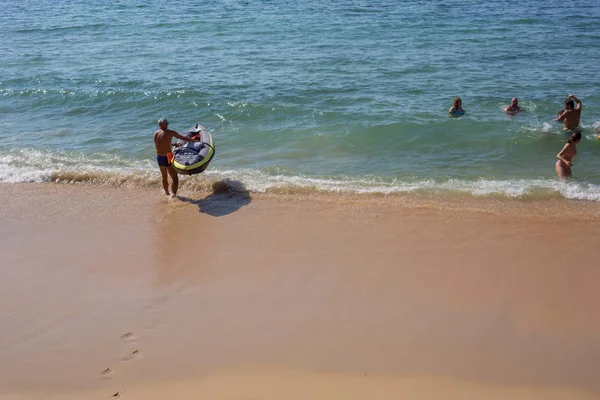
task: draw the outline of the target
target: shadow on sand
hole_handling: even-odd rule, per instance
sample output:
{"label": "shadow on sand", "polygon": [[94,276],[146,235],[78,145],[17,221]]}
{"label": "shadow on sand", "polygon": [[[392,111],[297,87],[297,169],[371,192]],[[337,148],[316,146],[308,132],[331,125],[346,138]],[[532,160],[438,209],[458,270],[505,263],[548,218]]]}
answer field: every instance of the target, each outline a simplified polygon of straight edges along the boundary
{"label": "shadow on sand", "polygon": [[225,179],[220,181],[213,183],[212,187],[213,193],[203,199],[197,200],[181,196],[177,197],[182,201],[188,203],[195,204],[199,207],[199,212],[213,216],[218,217],[224,216],[232,213],[247,205],[251,202],[251,198],[250,194],[244,185],[239,181]]}

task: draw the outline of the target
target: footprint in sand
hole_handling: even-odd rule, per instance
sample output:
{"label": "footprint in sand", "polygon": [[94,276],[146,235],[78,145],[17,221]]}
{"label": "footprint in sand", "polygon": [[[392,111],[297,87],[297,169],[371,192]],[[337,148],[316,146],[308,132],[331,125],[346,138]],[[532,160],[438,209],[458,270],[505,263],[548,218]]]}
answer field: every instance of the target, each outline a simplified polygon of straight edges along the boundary
{"label": "footprint in sand", "polygon": [[169,300],[169,296],[168,295],[164,295],[159,298],[157,298],[151,305],[144,307],[148,310],[151,311],[155,311],[160,308],[160,306]]}
{"label": "footprint in sand", "polygon": [[129,361],[135,359],[142,356],[140,350],[136,349],[131,354],[127,356],[122,359],[124,361]]}
{"label": "footprint in sand", "polygon": [[111,395],[113,396],[110,397],[115,398],[121,398],[121,397],[127,390],[124,386],[121,391],[118,391]]}
{"label": "footprint in sand", "polygon": [[102,379],[107,379],[105,380],[111,379],[112,370],[111,368],[107,368],[101,372]]}
{"label": "footprint in sand", "polygon": [[157,318],[153,318],[152,321],[148,322],[144,327],[144,329],[156,329],[160,327],[163,323],[163,321],[162,320]]}
{"label": "footprint in sand", "polygon": [[[129,343],[134,343],[138,339],[137,338],[132,332],[128,332],[122,335],[121,334],[121,338],[124,342]],[[129,361],[140,357],[141,356],[141,352],[139,349],[135,349],[128,355],[122,358],[122,361]]]}
{"label": "footprint in sand", "polygon": [[128,332],[120,336],[120,338],[124,341],[127,342],[134,342],[138,339],[137,338],[132,332]]}

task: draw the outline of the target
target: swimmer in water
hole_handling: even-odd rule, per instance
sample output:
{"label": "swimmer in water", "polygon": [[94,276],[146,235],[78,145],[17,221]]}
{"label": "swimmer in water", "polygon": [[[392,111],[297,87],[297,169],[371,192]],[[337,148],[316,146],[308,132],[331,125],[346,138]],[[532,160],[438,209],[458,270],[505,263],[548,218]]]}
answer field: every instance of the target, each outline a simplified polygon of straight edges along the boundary
{"label": "swimmer in water", "polygon": [[557,154],[556,158],[558,159],[555,166],[557,174],[559,178],[565,178],[571,176],[572,159],[574,158],[577,153],[576,144],[580,142],[582,136],[580,132],[574,132],[571,137],[564,146],[561,151]]}
{"label": "swimmer in water", "polygon": [[449,109],[448,113],[449,111],[450,116],[455,117],[459,117],[465,114],[465,112],[462,107],[462,100],[458,97],[454,99],[453,106]]}
{"label": "swimmer in water", "polygon": [[[561,122],[564,124],[563,131],[568,131],[577,132],[581,130],[580,125],[579,127],[582,108],[582,104],[580,100],[572,94],[569,94],[567,98],[564,103],[565,109],[558,111],[558,118],[554,119],[554,121]],[[574,106],[576,102],[577,106]]]}
{"label": "swimmer in water", "polygon": [[521,109],[518,104],[518,100],[516,97],[511,99],[511,104],[504,109],[504,112],[507,114],[514,115],[520,111],[521,111]]}

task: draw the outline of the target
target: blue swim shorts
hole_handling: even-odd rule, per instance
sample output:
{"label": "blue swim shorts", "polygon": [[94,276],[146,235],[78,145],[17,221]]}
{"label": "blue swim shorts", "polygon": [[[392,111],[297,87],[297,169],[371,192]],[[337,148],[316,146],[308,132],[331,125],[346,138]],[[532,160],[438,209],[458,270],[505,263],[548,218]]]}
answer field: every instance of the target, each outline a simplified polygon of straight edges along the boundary
{"label": "blue swim shorts", "polygon": [[162,156],[158,155],[156,157],[157,162],[160,167],[167,167],[171,165],[172,163],[173,158],[173,154],[172,153],[168,153],[166,156]]}

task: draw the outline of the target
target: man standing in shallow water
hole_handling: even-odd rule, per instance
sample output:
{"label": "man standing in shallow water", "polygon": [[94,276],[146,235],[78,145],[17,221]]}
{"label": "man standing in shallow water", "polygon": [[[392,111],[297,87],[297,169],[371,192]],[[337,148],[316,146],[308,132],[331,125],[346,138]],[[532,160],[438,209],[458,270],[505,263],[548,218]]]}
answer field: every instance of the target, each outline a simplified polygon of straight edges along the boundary
{"label": "man standing in shallow water", "polygon": [[[582,104],[580,100],[572,94],[569,94],[567,98],[564,103],[565,109],[558,112],[558,117],[553,121],[562,121],[564,124],[563,130],[566,131],[570,130],[575,132],[580,131],[580,126],[579,128],[582,106]],[[575,108],[575,103],[578,105]]]}
{"label": "man standing in shallow water", "polygon": [[[154,141],[157,154],[156,159],[161,171],[163,188],[166,194],[175,197],[178,189],[178,177],[177,173],[172,166],[173,155],[171,151],[172,139],[174,137],[187,142],[192,142],[199,141],[199,139],[193,139],[183,136],[172,130],[168,129],[169,122],[166,118],[162,118],[158,121],[159,129],[154,132]],[[171,188],[172,194],[169,193],[167,172],[171,176],[172,182]]]}

